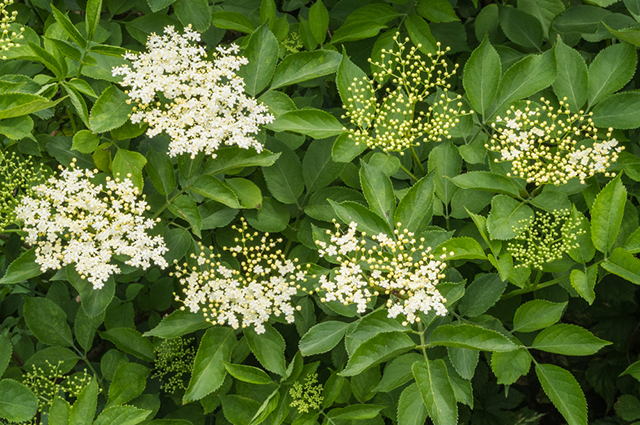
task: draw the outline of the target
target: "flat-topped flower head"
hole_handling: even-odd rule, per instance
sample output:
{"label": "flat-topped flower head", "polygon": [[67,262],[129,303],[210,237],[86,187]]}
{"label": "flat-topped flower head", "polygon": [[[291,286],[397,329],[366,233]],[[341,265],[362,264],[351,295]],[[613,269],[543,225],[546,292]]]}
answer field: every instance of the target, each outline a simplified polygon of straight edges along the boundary
{"label": "flat-topped flower head", "polygon": [[[13,4],[15,0],[0,0],[0,51],[7,51],[11,48],[21,46],[16,41],[24,38],[23,31],[24,33],[24,27],[19,28],[18,32],[11,30],[10,26],[16,19],[18,12],[14,11],[10,12],[6,10],[6,7]],[[2,59],[6,59],[6,56],[2,56]]]}
{"label": "flat-topped flower head", "polygon": [[318,292],[323,292],[323,302],[336,300],[346,305],[356,303],[358,313],[365,313],[368,301],[382,293],[389,296],[387,303],[388,317],[394,318],[400,315],[406,316],[405,324],[421,321],[417,313],[427,313],[433,310],[438,315],[445,315],[447,311],[445,305],[446,299],[441,295],[436,286],[444,276],[442,272],[446,267],[445,259],[454,253],[443,252],[437,258],[430,247],[424,246],[425,238],[416,239],[413,233],[403,228],[399,222],[392,238],[385,234],[371,235],[368,240],[366,232],[357,232],[357,223],[351,222],[347,232],[342,232],[338,223],[335,232],[327,231],[331,242],[317,241],[320,256],[333,257],[340,265],[328,276],[320,275]]}
{"label": "flat-topped flower head", "polygon": [[[354,80],[348,88],[349,94],[343,107],[355,128],[345,129],[356,143],[366,143],[370,149],[379,148],[385,152],[396,151],[400,152],[420,144],[420,140],[439,140],[450,137],[449,130],[459,122],[459,117],[466,114],[462,109],[461,96],[448,92],[451,86],[448,79],[456,73],[457,63],[451,71],[443,56],[449,48],[444,51],[439,50],[441,43],[437,43],[438,50],[435,55],[428,54],[426,60],[417,52],[420,45],[407,49],[408,38],[403,41],[398,41],[399,34],[395,34],[394,39],[397,49],[391,50],[382,49],[382,61],[373,63],[379,71],[373,73],[373,81],[366,77]],[[435,95],[430,105],[424,110],[418,110],[417,106],[431,96]],[[383,91],[383,86],[388,79],[392,86]]]}
{"label": "flat-topped flower head", "polygon": [[212,56],[212,61],[206,60],[207,52],[198,43],[201,35],[187,26],[183,35],[175,31],[173,26],[166,26],[163,37],[152,33],[147,40],[147,52],[126,54],[125,58],[131,61],[132,68],[126,65],[112,69],[113,76],[124,75],[122,85],[131,88],[126,92],[135,106],[130,118],[132,123],[144,122],[149,124],[147,135],[152,137],[164,131],[170,136],[169,155],[175,156],[187,153],[193,158],[201,151],[214,157],[217,149],[222,145],[235,145],[245,149],[252,148],[261,153],[263,146],[254,136],[259,130],[259,126],[274,121],[266,106],[245,95],[243,79],[236,74],[240,66],[248,63],[247,59],[238,55],[239,47],[234,44],[227,48],[218,46]]}
{"label": "flat-topped flower head", "polygon": [[[200,254],[191,256],[198,265],[189,267],[187,263],[177,265],[175,275],[183,286],[183,291],[185,295],[184,304],[191,312],[195,313],[201,310],[208,321],[214,324],[228,324],[235,329],[253,326],[258,334],[265,332],[264,324],[273,316],[283,316],[288,323],[294,322],[294,311],[300,307],[293,307],[291,300],[306,279],[307,271],[294,260],[287,259],[277,245],[281,243],[281,239],[271,240],[268,233],[261,235],[257,232],[250,232],[245,221],[241,218],[241,226],[231,226],[240,233],[235,246],[221,248],[239,260],[240,270],[235,269],[220,260],[222,254],[206,253],[205,247],[200,243]],[[181,301],[180,297],[176,295],[176,300]],[[209,251],[213,251],[214,247],[209,247]]]}
{"label": "flat-topped flower head", "polygon": [[570,112],[565,100],[560,102],[560,107],[556,110],[548,100],[541,99],[545,105],[531,109],[529,100],[525,109],[516,109],[513,105],[505,117],[497,117],[492,126],[496,131],[486,148],[500,153],[501,158],[494,161],[511,161],[514,175],[536,185],[549,184],[559,185],[567,183],[571,178],[578,178],[581,183],[585,184],[585,179],[599,173],[604,173],[607,177],[616,175],[607,171],[608,167],[617,160],[619,154],[623,149],[611,135],[613,129],[609,128],[605,140],[599,141],[596,128],[591,118],[592,113],[586,114],[582,111],[576,115]]}
{"label": "flat-topped flower head", "polygon": [[36,261],[43,271],[60,269],[64,265],[75,264],[76,272],[93,284],[94,289],[102,288],[110,275],[120,273],[120,268],[111,262],[114,256],[125,256],[130,258],[124,262],[130,266],[148,269],[152,262],[163,269],[168,265],[163,256],[168,250],[162,236],[150,236],[147,232],[153,228],[157,222],[142,215],[150,208],[130,179],[107,179],[105,187],[92,183],[96,171],[75,169],[73,162],[71,168],[61,168],[60,177],[51,177],[43,184],[33,187],[33,196],[24,196],[16,210],[17,218],[25,224],[23,230],[27,233],[26,242],[35,247]]}
{"label": "flat-topped flower head", "polygon": [[545,264],[562,258],[563,254],[570,250],[578,247],[577,238],[584,231],[580,228],[582,217],[573,217],[568,209],[560,210],[554,210],[550,213],[544,212],[535,212],[533,220],[520,220],[520,227],[514,228],[516,233],[515,242],[509,242],[507,250],[519,263],[515,267],[531,267],[541,270]]}

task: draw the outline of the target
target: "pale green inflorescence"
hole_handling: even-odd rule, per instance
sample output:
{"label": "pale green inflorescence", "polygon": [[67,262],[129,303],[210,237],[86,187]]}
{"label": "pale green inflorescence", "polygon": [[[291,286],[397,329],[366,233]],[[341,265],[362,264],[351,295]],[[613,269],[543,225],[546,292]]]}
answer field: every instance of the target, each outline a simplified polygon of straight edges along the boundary
{"label": "pale green inflorescence", "polygon": [[31,159],[21,160],[13,153],[5,153],[0,150],[0,232],[12,224],[20,222],[16,216],[15,209],[19,204],[22,196],[33,196],[33,192],[32,187],[42,183],[45,179],[40,172],[34,170],[34,165]]}
{"label": "pale green inflorescence", "polygon": [[570,112],[565,101],[560,101],[560,106],[557,110],[544,97],[542,107],[531,108],[531,101],[527,101],[524,110],[512,106],[505,117],[497,117],[492,126],[496,131],[486,148],[498,153],[502,156],[494,161],[510,161],[512,165],[513,175],[525,179],[528,183],[561,185],[576,177],[583,185],[586,178],[602,172],[607,177],[616,175],[606,170],[616,160],[623,147],[618,146],[618,141],[612,137],[612,128],[607,129],[606,140],[598,141],[597,129],[591,118],[592,113],[586,114],[582,111],[576,114]]}
{"label": "pale green inflorescence", "polygon": [[[1,0],[0,3],[0,51],[7,51],[11,48],[21,46],[14,41],[25,38],[23,37],[24,27],[21,27],[17,32],[10,29],[10,25],[15,21],[18,13],[17,11],[10,12],[6,10],[6,7],[13,4],[15,0]],[[2,56],[3,60],[7,59],[6,56]]]}
{"label": "pale green inflorescence", "polygon": [[293,400],[290,404],[290,407],[296,407],[299,413],[306,413],[312,410],[317,410],[321,408],[324,398],[322,395],[323,388],[317,382],[318,373],[309,374],[305,377],[304,384],[298,381],[295,382],[289,392]]}
{"label": "pale green inflorescence", "polygon": [[185,339],[179,337],[173,339],[163,340],[160,345],[154,348],[156,355],[156,360],[154,365],[155,371],[151,378],[157,378],[163,381],[160,388],[167,393],[173,394],[179,389],[185,390],[185,374],[187,380],[192,371],[195,354],[195,347],[191,345],[194,339],[190,338]]}
{"label": "pale green inflorescence", "polygon": [[514,228],[517,234],[515,238],[516,242],[509,242],[507,250],[520,263],[515,267],[530,267],[541,270],[545,264],[562,258],[563,254],[570,250],[578,247],[577,238],[584,231],[580,227],[583,218],[572,218],[570,211],[566,209],[554,210],[550,213],[544,212],[537,212],[532,220],[520,220],[521,227]]}
{"label": "pale green inflorescence", "polygon": [[[373,82],[367,76],[359,81],[356,77],[348,89],[350,94],[345,106],[346,114],[355,128],[345,129],[357,144],[366,143],[370,149],[380,148],[383,152],[399,151],[402,155],[404,150],[420,145],[421,141],[439,140],[452,137],[449,132],[459,121],[459,117],[468,113],[462,109],[461,96],[449,92],[451,85],[447,80],[456,74],[457,63],[451,71],[443,56],[449,48],[442,52],[438,41],[436,55],[429,54],[426,61],[418,52],[420,45],[407,49],[408,37],[404,42],[398,41],[399,34],[395,34],[394,39],[398,51],[382,49],[382,62],[372,62],[380,70],[373,74]],[[424,110],[418,110],[419,104],[429,100],[431,104]],[[393,88],[382,89],[387,78],[393,83]],[[382,98],[378,99],[378,91],[383,91]],[[433,100],[427,98],[435,93]],[[378,84],[374,86],[376,79]]]}

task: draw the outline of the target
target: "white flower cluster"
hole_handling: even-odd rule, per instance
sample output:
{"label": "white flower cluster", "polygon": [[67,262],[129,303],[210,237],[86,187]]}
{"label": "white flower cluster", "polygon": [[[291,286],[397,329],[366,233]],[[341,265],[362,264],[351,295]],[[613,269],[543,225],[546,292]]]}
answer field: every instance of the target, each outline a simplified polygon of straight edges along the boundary
{"label": "white flower cluster", "polygon": [[[10,26],[16,19],[18,12],[14,11],[10,13],[6,10],[6,7],[13,4],[15,0],[0,0],[0,51],[6,51],[13,47],[17,47],[21,46],[13,41],[23,39],[24,27],[20,27],[19,32],[20,33],[10,30]],[[6,61],[6,55],[1,58]]]}
{"label": "white flower cluster", "polygon": [[[447,63],[442,57],[446,52],[439,50],[435,55],[429,54],[427,63],[417,52],[417,48],[413,47],[406,52],[407,37],[403,43],[398,41],[399,34],[395,34],[394,39],[398,51],[382,49],[382,61],[373,63],[380,71],[373,74],[373,82],[367,76],[360,80],[355,78],[348,89],[349,95],[344,106],[355,129],[345,129],[356,143],[366,143],[371,150],[378,147],[385,152],[397,151],[402,154],[404,150],[420,145],[420,138],[424,136],[426,140],[438,140],[451,137],[448,131],[460,121],[458,117],[467,114],[461,108],[460,95],[450,95],[447,90],[452,86],[446,81],[456,73],[457,63],[450,72]],[[437,86],[444,90],[425,111],[416,112],[416,105],[427,100]],[[396,88],[387,88],[381,100],[378,100],[377,90],[381,90],[388,77]],[[379,80],[378,88],[374,88],[375,79]],[[455,108],[448,105],[455,101]]]}
{"label": "white flower cluster", "polygon": [[[148,135],[152,137],[164,131],[170,136],[169,155],[176,156],[188,152],[193,159],[200,151],[215,157],[215,152],[222,143],[248,149],[252,147],[259,153],[263,146],[251,135],[259,132],[259,125],[270,123],[275,119],[268,111],[267,107],[246,95],[244,91],[244,80],[235,74],[241,65],[248,63],[246,58],[236,56],[239,47],[232,44],[230,48],[217,47],[212,62],[207,60],[204,48],[196,44],[200,39],[200,35],[187,26],[183,35],[176,32],[173,26],[166,26],[163,36],[150,35],[147,42],[148,53],[126,53],[125,58],[131,61],[133,69],[126,65],[112,69],[112,75],[124,75],[122,85],[130,88],[127,92],[130,101],[136,102],[131,119],[132,123],[144,122],[149,124]],[[165,103],[159,101],[159,94],[169,102]]]}
{"label": "white flower cluster", "polygon": [[[377,296],[383,292],[390,297],[387,303],[388,317],[394,318],[401,314],[407,318],[404,324],[421,321],[418,312],[427,313],[433,310],[438,315],[445,315],[447,311],[445,305],[446,300],[435,287],[444,276],[442,272],[446,267],[446,252],[437,259],[431,252],[431,248],[423,246],[424,238],[416,240],[413,234],[406,229],[394,231],[395,238],[391,238],[384,234],[372,235],[373,245],[366,239],[366,233],[362,232],[357,236],[357,223],[351,222],[346,233],[340,232],[340,225],[336,224],[337,232],[326,231],[331,235],[330,242],[316,241],[321,256],[335,257],[341,266],[334,270],[329,278],[325,274],[319,277],[320,291],[325,291],[323,302],[337,300],[346,305],[353,303],[357,304],[357,312],[363,313],[372,296]],[[401,228],[401,223],[397,223],[397,228]]]}
{"label": "white flower cluster", "polygon": [[74,263],[79,274],[93,284],[94,289],[101,289],[109,276],[120,272],[119,266],[109,263],[114,255],[131,257],[125,263],[131,266],[147,269],[152,261],[162,269],[168,265],[162,255],[168,251],[162,236],[149,236],[146,231],[154,228],[156,221],[143,217],[143,212],[149,208],[145,200],[139,200],[138,190],[128,178],[114,180],[107,178],[105,191],[102,185],[96,185],[89,180],[95,177],[95,171],[75,169],[73,165],[70,169],[62,169],[60,178],[52,177],[44,184],[32,188],[34,196],[24,196],[16,210],[17,218],[24,222],[24,229],[27,233],[26,242],[36,247],[36,260],[42,271],[59,269],[63,266]]}
{"label": "white flower cluster", "polygon": [[606,177],[616,175],[606,171],[611,163],[616,161],[619,153],[625,147],[618,147],[618,141],[611,137],[611,127],[606,135],[607,139],[599,143],[596,129],[589,115],[570,113],[564,100],[560,102],[560,107],[557,111],[551,106],[549,101],[542,100],[545,104],[540,108],[530,109],[530,100],[523,111],[512,106],[507,112],[507,118],[498,117],[492,125],[496,130],[490,144],[485,145],[489,150],[500,152],[502,161],[512,161],[513,174],[537,185],[553,183],[555,185],[566,184],[571,178],[578,178],[583,185],[586,179],[597,173],[604,173]]}
{"label": "white flower cluster", "polygon": [[[281,250],[273,250],[282,239],[274,241],[268,238],[268,232],[258,239],[258,232],[249,233],[247,223],[242,219],[242,226],[231,226],[241,234],[235,241],[242,243],[234,247],[222,249],[228,251],[235,257],[240,257],[240,270],[236,270],[220,262],[221,254],[205,254],[204,247],[200,244],[200,256],[192,255],[198,265],[190,268],[187,263],[177,265],[175,275],[184,287],[183,291],[186,295],[183,303],[194,313],[202,309],[206,320],[214,324],[228,324],[234,328],[253,326],[257,334],[265,333],[264,323],[268,322],[271,315],[278,316],[283,315],[288,323],[294,322],[294,311],[301,308],[292,306],[291,299],[301,287],[300,282],[305,282],[307,273],[300,265],[296,265],[297,259],[292,260],[286,259]],[[180,301],[180,297],[176,295],[176,301]],[[253,243],[257,239],[260,243]]]}

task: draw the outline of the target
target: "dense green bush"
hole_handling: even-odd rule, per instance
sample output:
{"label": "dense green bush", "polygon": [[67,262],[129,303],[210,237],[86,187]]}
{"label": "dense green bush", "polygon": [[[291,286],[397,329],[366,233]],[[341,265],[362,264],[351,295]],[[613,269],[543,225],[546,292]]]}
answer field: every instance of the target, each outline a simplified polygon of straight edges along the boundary
{"label": "dense green bush", "polygon": [[0,2],[0,133],[2,137],[0,167],[0,422],[54,424],[333,424],[613,424],[640,423],[640,384],[638,290],[640,283],[639,160],[640,94],[636,89],[637,48],[640,44],[640,2],[636,0],[509,0],[499,3],[477,0],[81,0]]}

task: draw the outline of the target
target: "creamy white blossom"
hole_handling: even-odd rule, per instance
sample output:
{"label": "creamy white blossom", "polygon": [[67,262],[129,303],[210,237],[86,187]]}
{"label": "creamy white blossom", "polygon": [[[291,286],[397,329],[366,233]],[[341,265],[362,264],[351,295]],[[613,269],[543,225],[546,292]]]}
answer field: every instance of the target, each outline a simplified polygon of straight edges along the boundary
{"label": "creamy white blossom", "polygon": [[[236,74],[240,66],[248,63],[246,58],[238,56],[238,45],[232,44],[229,48],[217,47],[211,61],[206,60],[207,54],[204,48],[198,45],[200,34],[186,26],[183,36],[175,31],[173,26],[166,26],[163,37],[152,33],[147,40],[147,52],[125,54],[125,58],[131,61],[132,68],[126,65],[112,69],[113,76],[124,75],[122,85],[130,88],[127,92],[130,101],[137,103],[130,118],[132,123],[144,122],[149,124],[148,135],[152,137],[164,131],[170,136],[169,155],[173,157],[187,152],[193,159],[200,151],[213,156],[221,144],[236,145],[245,149],[254,148],[258,153],[263,149],[262,144],[252,136],[259,131],[259,126],[274,121],[266,106],[245,95],[243,79]],[[163,97],[167,102],[160,101]]]}
{"label": "creamy white blossom", "polygon": [[[221,254],[210,253],[215,247],[209,247],[209,254],[205,254],[206,248],[200,244],[200,254],[191,256],[198,265],[189,267],[188,263],[177,265],[175,275],[183,286],[183,291],[185,295],[184,304],[191,312],[195,313],[201,310],[208,321],[214,324],[227,324],[234,328],[253,326],[257,334],[265,333],[264,323],[268,322],[271,316],[283,316],[288,323],[294,322],[294,311],[301,308],[292,306],[291,300],[301,287],[300,282],[306,281],[306,270],[297,264],[297,259],[292,260],[285,258],[281,250],[275,248],[282,240],[271,240],[268,233],[261,236],[256,232],[250,234],[243,218],[241,226],[231,226],[241,234],[235,241],[240,243],[233,247],[221,248],[240,260],[240,271],[220,261]],[[180,302],[180,297],[176,296],[176,300]]]}
{"label": "creamy white blossom", "polygon": [[156,221],[144,217],[143,213],[148,209],[146,201],[140,198],[139,192],[129,178],[112,180],[108,177],[104,188],[91,182],[97,171],[75,169],[73,165],[68,169],[61,167],[60,177],[51,177],[45,183],[32,188],[33,196],[24,196],[16,210],[16,217],[24,223],[23,230],[27,232],[26,242],[35,247],[36,260],[42,271],[59,269],[73,263],[78,273],[93,284],[94,289],[101,289],[109,276],[120,272],[119,266],[110,262],[114,256],[125,256],[130,258],[124,262],[131,266],[146,269],[151,266],[151,261],[163,269],[168,265],[162,255],[168,251],[162,236],[151,236],[146,232],[154,228]]}
{"label": "creamy white blossom", "polygon": [[[387,302],[388,317],[394,318],[403,314],[406,319],[404,324],[421,321],[418,313],[427,313],[433,310],[438,315],[445,315],[447,311],[445,305],[446,299],[441,295],[436,286],[444,276],[442,272],[446,267],[446,251],[437,260],[430,248],[423,245],[425,239],[416,240],[413,233],[406,230],[395,230],[393,239],[385,234],[372,235],[369,241],[365,232],[357,232],[357,224],[352,221],[344,234],[340,229],[340,225],[336,224],[337,232],[326,231],[330,238],[329,242],[317,240],[320,257],[334,257],[340,265],[329,275],[320,275],[318,292],[324,293],[321,301],[338,301],[346,305],[356,303],[358,313],[364,313],[373,296],[377,296],[383,293],[390,296]],[[400,229],[402,224],[396,225]]]}

